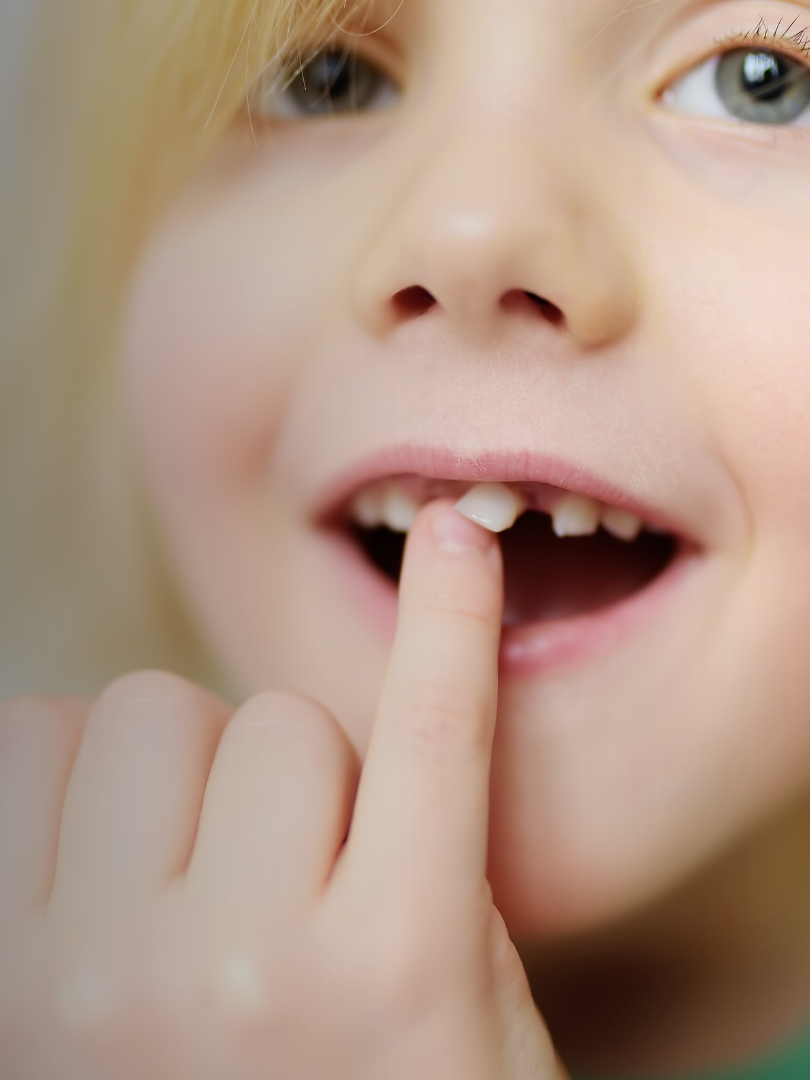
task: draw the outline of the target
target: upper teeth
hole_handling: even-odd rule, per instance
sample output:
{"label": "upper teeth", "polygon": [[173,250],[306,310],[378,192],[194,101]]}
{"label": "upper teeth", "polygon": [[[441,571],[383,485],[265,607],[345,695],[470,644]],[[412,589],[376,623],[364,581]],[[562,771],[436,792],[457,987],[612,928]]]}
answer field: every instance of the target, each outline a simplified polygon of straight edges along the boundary
{"label": "upper teeth", "polygon": [[[551,511],[554,532],[560,537],[592,535],[601,525],[611,534],[625,541],[635,540],[642,528],[642,520],[630,512],[603,504],[582,495],[566,492],[557,501]],[[369,529],[384,526],[395,532],[408,533],[422,504],[395,479],[365,488],[356,495],[351,506],[352,515],[358,524]],[[472,487],[456,504],[456,509],[463,515],[495,533],[510,528],[527,507],[526,500],[519,489],[500,483],[480,483]]]}
{"label": "upper teeth", "polygon": [[393,485],[388,491],[383,502],[382,512],[384,524],[390,529],[395,532],[407,533],[411,528],[420,508],[419,504],[409,495],[405,491]]}
{"label": "upper teeth", "polygon": [[377,488],[366,488],[357,494],[353,500],[351,510],[355,521],[361,526],[368,529],[374,528],[382,524],[382,507],[381,490]]}
{"label": "upper teeth", "polygon": [[605,507],[602,514],[602,526],[614,536],[627,541],[632,541],[636,539],[642,528],[642,520],[637,516],[627,511],[612,507]]}
{"label": "upper teeth", "polygon": [[589,498],[572,493],[566,493],[557,503],[552,512],[553,529],[558,537],[589,535],[595,533],[599,526],[601,505]]}
{"label": "upper teeth", "polygon": [[511,527],[526,507],[525,499],[514,489],[499,483],[482,483],[474,486],[460,499],[455,508],[459,513],[493,532],[501,532]]}
{"label": "upper teeth", "polygon": [[419,504],[395,481],[381,486],[374,486],[363,490],[355,498],[352,504],[352,510],[355,520],[363,527],[369,529],[384,526],[395,532],[408,533],[420,508]]}

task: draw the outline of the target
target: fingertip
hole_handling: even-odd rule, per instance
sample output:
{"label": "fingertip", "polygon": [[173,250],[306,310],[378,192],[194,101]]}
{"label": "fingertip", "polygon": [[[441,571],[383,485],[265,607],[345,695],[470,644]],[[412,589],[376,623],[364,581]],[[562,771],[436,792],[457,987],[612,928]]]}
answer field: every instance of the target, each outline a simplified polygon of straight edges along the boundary
{"label": "fingertip", "polygon": [[496,535],[459,514],[450,500],[440,498],[422,509],[408,537],[400,581],[400,622],[407,611],[438,609],[460,615],[474,614],[500,627],[503,601],[503,570],[501,549]]}
{"label": "fingertip", "polygon": [[433,504],[430,519],[430,529],[434,542],[445,551],[454,552],[476,551],[487,553],[497,546],[495,534],[459,513],[451,503],[443,501]]}

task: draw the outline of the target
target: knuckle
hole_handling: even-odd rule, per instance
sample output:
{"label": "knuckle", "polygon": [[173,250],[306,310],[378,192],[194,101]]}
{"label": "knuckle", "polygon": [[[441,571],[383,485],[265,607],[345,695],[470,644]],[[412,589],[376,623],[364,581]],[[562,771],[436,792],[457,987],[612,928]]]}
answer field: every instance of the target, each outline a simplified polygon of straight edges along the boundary
{"label": "knuckle", "polygon": [[[155,1063],[150,1057],[162,1058],[170,1049],[169,1042],[175,1042],[183,1017],[163,993],[160,1002],[162,1009],[158,1015],[157,1002],[142,995],[128,971],[95,971],[78,968],[64,975],[55,989],[55,1013],[66,1056],[80,1066],[79,1075],[119,1076],[162,1075],[153,1071]],[[129,1061],[129,1069],[122,1067],[122,1060]]]}
{"label": "knuckle", "polygon": [[356,755],[347,737],[335,718],[323,705],[304,696],[277,692],[265,692],[249,700],[233,717],[230,727],[248,732],[251,738],[257,736],[303,758],[313,767],[334,772],[336,768],[355,768]]}
{"label": "knuckle", "polygon": [[207,718],[225,719],[230,711],[225,704],[207,691],[178,676],[163,671],[144,671],[124,675],[109,685],[100,695],[91,713],[92,723],[113,726],[143,726],[157,722],[161,725],[197,726]]}
{"label": "knuckle", "polygon": [[[67,1057],[84,1065],[75,1075],[107,1077],[164,1077],[176,1074],[166,1070],[165,1063],[200,1040],[190,1040],[192,1020],[209,1003],[200,984],[200,966],[204,952],[188,919],[185,932],[179,932],[175,921],[150,918],[106,922],[89,934],[73,933],[59,948],[49,967],[50,1009]],[[181,1075],[207,1076],[203,1069],[193,1069]],[[187,950],[196,944],[194,956]]]}
{"label": "knuckle", "polygon": [[221,1024],[237,1038],[242,1038],[259,1024],[265,1030],[271,1030],[284,1015],[284,1004],[295,996],[294,978],[283,956],[274,957],[278,967],[268,963],[266,957],[237,948],[220,955],[208,974],[208,996],[216,1005]]}
{"label": "knuckle", "polygon": [[303,695],[274,691],[266,691],[251,698],[241,710],[251,726],[272,728],[276,724],[283,726],[291,726],[303,731],[311,731],[315,734],[331,732],[337,725],[333,716],[323,705]]}
{"label": "knuckle", "polygon": [[155,670],[148,670],[125,674],[112,682],[103,690],[97,702],[98,709],[127,707],[141,703],[148,705],[157,701],[167,700],[184,702],[197,697],[198,689],[182,678],[167,672]]}
{"label": "knuckle", "polygon": [[478,588],[452,589],[438,585],[428,591],[424,599],[425,608],[431,615],[456,625],[476,626],[488,632],[500,628],[500,612],[490,591]]}
{"label": "knuckle", "polygon": [[488,728],[480,722],[481,703],[472,699],[469,693],[463,688],[416,680],[411,686],[406,728],[409,737],[417,750],[421,749],[432,756],[444,750],[456,754],[463,752],[475,759],[488,751],[489,737]]}

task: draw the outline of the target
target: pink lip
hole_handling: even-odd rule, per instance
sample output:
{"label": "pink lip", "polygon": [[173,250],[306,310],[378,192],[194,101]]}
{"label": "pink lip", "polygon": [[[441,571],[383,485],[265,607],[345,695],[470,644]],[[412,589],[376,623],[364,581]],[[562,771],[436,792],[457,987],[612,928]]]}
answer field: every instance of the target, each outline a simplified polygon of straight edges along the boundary
{"label": "pink lip", "polygon": [[[503,629],[499,660],[503,676],[528,677],[585,660],[589,655],[610,649],[652,615],[699,563],[700,546],[662,512],[645,504],[586,470],[554,458],[497,451],[471,457],[448,450],[409,446],[392,448],[369,457],[343,471],[328,486],[318,503],[316,517],[322,524],[331,521],[355,491],[374,480],[394,475],[416,474],[432,478],[465,481],[536,482],[571,491],[636,513],[647,525],[673,533],[681,538],[680,551],[666,569],[645,587],[618,603],[581,615]],[[393,641],[397,614],[397,594],[395,586],[369,564],[355,544],[341,531],[329,530],[332,554],[337,560],[339,575],[380,633]]]}

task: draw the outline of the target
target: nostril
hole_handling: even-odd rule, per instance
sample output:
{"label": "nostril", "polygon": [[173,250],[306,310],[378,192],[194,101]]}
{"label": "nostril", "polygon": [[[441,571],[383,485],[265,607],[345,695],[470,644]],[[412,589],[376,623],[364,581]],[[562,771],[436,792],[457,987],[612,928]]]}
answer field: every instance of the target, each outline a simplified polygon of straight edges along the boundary
{"label": "nostril", "polygon": [[530,315],[538,315],[552,326],[560,326],[566,321],[563,313],[555,304],[532,292],[517,289],[508,291],[502,298],[501,305],[505,311],[517,313],[523,312]]}
{"label": "nostril", "polygon": [[425,314],[436,304],[436,300],[428,290],[418,285],[405,288],[396,293],[392,299],[392,304],[397,315],[401,318],[416,318]]}
{"label": "nostril", "polygon": [[561,310],[553,303],[531,292],[526,292],[526,296],[540,311],[545,319],[553,325],[560,325],[564,320],[564,316]]}

